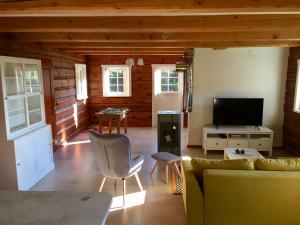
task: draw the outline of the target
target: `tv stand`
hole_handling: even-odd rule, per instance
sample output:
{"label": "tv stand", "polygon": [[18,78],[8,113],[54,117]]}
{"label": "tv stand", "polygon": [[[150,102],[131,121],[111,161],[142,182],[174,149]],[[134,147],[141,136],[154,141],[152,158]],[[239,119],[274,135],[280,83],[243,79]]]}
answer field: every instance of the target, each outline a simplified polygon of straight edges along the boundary
{"label": "tv stand", "polygon": [[255,149],[259,151],[267,151],[271,157],[272,153],[273,143],[273,131],[268,128],[264,127],[203,127],[203,144],[204,154],[206,155],[208,150],[223,150],[228,147],[231,148],[251,148]]}

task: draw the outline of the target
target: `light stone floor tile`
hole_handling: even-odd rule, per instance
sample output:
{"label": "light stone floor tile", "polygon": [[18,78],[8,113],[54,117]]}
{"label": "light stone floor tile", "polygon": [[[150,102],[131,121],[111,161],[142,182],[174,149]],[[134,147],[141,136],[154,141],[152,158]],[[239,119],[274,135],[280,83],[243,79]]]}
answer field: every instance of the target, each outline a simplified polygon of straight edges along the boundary
{"label": "light stone floor tile", "polygon": [[[129,128],[127,136],[129,137],[131,144],[133,157],[139,154],[144,155],[145,161],[139,174],[141,182],[145,191],[141,193],[134,177],[127,180],[127,191],[130,207],[125,209],[115,207],[108,217],[107,225],[185,225],[185,216],[182,196],[171,194],[171,178],[167,186],[164,182],[164,168],[160,165],[151,177],[150,173],[155,162],[150,156],[157,151],[157,132],[155,128]],[[56,168],[31,189],[38,191],[73,191],[96,192],[99,188],[101,176],[94,153],[89,142],[88,132],[85,131],[70,141],[68,146],[63,147],[54,154]],[[187,133],[185,128],[182,132],[182,155],[187,156],[207,158],[223,158],[223,151],[218,151],[208,152],[208,156],[204,156],[203,151],[199,149],[186,149],[186,145]],[[122,194],[122,180],[117,181],[116,187],[112,179],[107,179],[106,183],[103,190],[113,195],[117,199],[116,206],[122,206],[121,196]],[[284,155],[283,151],[275,151],[274,156]]]}

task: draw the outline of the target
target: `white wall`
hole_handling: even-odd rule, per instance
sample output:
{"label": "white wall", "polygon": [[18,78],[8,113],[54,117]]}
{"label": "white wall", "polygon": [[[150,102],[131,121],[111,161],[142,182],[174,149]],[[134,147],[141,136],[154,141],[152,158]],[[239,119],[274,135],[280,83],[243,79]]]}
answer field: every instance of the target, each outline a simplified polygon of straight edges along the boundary
{"label": "white wall", "polygon": [[274,131],[274,146],[281,146],[282,142],[283,113],[287,64],[289,48],[234,48],[222,50],[202,49],[195,49],[194,67],[193,100],[193,112],[189,114],[188,145],[202,145],[202,130],[203,126],[212,125],[212,116],[213,110],[212,97],[257,97],[264,98],[264,105],[263,126],[268,127]]}

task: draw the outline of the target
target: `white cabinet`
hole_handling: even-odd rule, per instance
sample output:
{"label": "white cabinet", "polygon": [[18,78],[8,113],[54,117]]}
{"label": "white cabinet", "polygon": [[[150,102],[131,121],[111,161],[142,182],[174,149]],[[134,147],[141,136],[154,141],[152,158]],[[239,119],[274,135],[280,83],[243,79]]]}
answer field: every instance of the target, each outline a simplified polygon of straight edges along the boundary
{"label": "white cabinet", "polygon": [[223,150],[227,147],[234,148],[253,148],[259,151],[268,151],[270,156],[272,154],[273,142],[273,131],[265,127],[259,127],[259,129],[248,127],[225,127],[221,128],[209,127],[203,127],[203,146],[204,152],[206,155],[208,150]]}
{"label": "white cabinet", "polygon": [[9,57],[0,56],[0,71],[1,73],[0,94],[2,94],[0,104],[0,138],[1,142],[0,149],[0,189],[16,189],[24,191],[29,189],[54,168],[53,155],[51,126],[45,124],[44,100],[41,67],[41,61],[39,60]]}
{"label": "white cabinet", "polygon": [[43,90],[41,68],[41,61],[39,60],[20,58],[0,56],[0,64],[2,84],[4,104],[6,127],[7,139],[11,140],[32,130],[45,124]]}
{"label": "white cabinet", "polygon": [[28,190],[44,176],[50,172],[54,168],[52,148],[51,129],[50,125],[48,125],[29,133],[14,140],[15,152],[18,186],[18,190]]}

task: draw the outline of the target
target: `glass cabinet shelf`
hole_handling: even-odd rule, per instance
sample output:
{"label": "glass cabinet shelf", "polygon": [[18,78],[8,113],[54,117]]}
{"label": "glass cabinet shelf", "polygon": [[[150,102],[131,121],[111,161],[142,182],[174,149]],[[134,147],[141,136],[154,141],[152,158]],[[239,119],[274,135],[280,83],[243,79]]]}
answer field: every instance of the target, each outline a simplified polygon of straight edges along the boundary
{"label": "glass cabinet shelf", "polygon": [[45,124],[44,102],[44,98],[42,90],[42,83],[41,64],[40,60],[35,60],[31,59],[8,57],[0,56],[0,65],[2,80],[2,84],[6,124],[7,137],[9,140],[31,131],[33,129]]}

